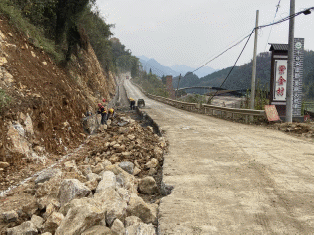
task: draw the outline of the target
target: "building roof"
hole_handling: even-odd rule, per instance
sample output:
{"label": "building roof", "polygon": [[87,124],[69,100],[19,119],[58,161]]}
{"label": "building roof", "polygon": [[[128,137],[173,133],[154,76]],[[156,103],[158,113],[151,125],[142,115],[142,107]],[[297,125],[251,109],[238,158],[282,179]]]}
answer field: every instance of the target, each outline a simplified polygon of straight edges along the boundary
{"label": "building roof", "polygon": [[269,43],[271,46],[269,50],[270,51],[275,51],[273,50],[278,51],[288,51],[288,44],[275,44]]}

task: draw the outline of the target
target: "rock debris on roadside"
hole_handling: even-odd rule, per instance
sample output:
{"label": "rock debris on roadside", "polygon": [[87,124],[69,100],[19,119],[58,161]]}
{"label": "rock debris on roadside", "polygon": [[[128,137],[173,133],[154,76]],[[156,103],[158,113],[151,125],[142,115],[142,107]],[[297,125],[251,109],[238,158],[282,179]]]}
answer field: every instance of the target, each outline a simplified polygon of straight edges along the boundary
{"label": "rock debris on roadside", "polygon": [[[6,197],[7,203],[5,207],[6,211],[0,210],[0,231],[4,234],[87,234],[156,234],[158,204],[160,200],[149,200],[149,196],[160,194],[160,190],[156,183],[159,179],[157,174],[161,169],[163,162],[163,152],[166,146],[164,139],[153,133],[150,128],[144,127],[134,120],[128,117],[117,117],[107,128],[99,133],[88,138],[83,148],[60,165],[52,169],[45,171],[26,185],[22,185],[12,194]],[[10,197],[24,196],[26,194],[32,199],[23,205],[10,207]],[[140,196],[145,193],[144,199]]]}

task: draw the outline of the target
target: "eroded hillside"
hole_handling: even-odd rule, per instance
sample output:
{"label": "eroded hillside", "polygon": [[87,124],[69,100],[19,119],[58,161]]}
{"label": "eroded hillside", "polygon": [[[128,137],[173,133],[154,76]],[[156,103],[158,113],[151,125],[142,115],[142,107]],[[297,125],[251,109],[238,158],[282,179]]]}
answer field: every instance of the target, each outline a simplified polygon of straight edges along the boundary
{"label": "eroded hillside", "polygon": [[[0,162],[8,162],[0,168],[0,177],[5,178],[17,171],[23,163],[31,161],[46,163],[57,158],[59,154],[63,154],[70,148],[77,147],[85,137],[82,126],[82,117],[87,110],[94,111],[97,102],[104,98],[109,99],[115,92],[114,74],[104,74],[91,46],[86,50],[81,49],[65,69],[57,66],[43,50],[34,46],[31,39],[20,33],[9,24],[6,18],[0,15],[0,89],[10,100],[9,104],[1,110],[0,117]],[[25,175],[39,169],[27,169]],[[1,188],[6,186],[1,184]]]}

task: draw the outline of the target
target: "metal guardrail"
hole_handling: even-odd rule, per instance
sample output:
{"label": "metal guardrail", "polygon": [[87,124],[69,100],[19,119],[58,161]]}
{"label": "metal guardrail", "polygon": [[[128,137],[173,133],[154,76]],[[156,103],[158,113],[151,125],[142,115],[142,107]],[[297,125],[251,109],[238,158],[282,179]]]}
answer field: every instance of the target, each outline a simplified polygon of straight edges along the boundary
{"label": "metal guardrail", "polygon": [[224,107],[205,104],[191,103],[174,100],[167,98],[150,94],[144,91],[139,85],[132,83],[134,85],[140,89],[147,97],[160,102],[182,109],[189,111],[191,111],[204,114],[206,115],[219,116],[221,117],[230,115],[232,119],[236,119],[237,116],[244,116],[246,124],[247,123],[248,123],[250,115],[251,116],[263,118],[266,118],[266,114],[264,110],[239,109],[235,108],[230,108]]}

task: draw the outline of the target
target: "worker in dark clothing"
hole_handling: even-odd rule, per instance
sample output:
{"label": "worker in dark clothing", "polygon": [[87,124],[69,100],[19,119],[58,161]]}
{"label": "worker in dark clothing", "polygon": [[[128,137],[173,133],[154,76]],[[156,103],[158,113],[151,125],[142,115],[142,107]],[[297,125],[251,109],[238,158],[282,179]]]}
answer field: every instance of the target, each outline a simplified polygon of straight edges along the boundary
{"label": "worker in dark clothing", "polygon": [[106,121],[107,116],[107,112],[105,108],[103,107],[101,103],[98,104],[99,110],[96,112],[99,114],[101,114],[101,123],[102,125],[105,124],[107,125],[107,119]]}
{"label": "worker in dark clothing", "polygon": [[129,98],[130,102],[130,108],[131,110],[135,110],[135,100],[133,98]]}
{"label": "worker in dark clothing", "polygon": [[115,115],[115,112],[113,108],[111,108],[108,110],[107,121],[109,118],[113,119]]}

